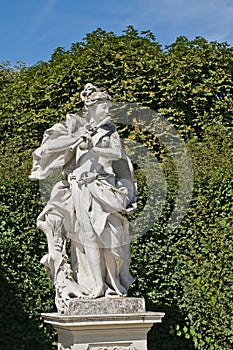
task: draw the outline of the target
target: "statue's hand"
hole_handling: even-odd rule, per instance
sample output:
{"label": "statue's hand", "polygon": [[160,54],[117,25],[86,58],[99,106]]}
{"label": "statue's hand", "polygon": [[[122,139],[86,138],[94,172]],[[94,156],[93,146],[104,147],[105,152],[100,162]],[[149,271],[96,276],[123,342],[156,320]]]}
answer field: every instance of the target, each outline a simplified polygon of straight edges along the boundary
{"label": "statue's hand", "polygon": [[79,181],[80,184],[87,184],[93,182],[95,179],[96,181],[96,179],[98,175],[97,173],[85,172],[82,174],[81,175]]}
{"label": "statue's hand", "polygon": [[89,134],[85,134],[87,135],[82,136],[83,141],[80,143],[79,148],[82,150],[89,150],[93,147],[92,140],[91,136]]}

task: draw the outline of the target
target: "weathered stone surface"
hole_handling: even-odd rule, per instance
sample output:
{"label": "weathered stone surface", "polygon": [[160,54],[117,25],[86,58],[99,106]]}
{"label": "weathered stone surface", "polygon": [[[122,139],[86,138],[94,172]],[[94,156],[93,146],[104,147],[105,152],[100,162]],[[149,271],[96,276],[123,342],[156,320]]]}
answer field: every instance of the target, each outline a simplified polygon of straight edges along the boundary
{"label": "weathered stone surface", "polygon": [[66,315],[90,315],[119,314],[124,314],[141,313],[145,312],[145,300],[142,298],[132,298],[128,297],[116,298],[109,298],[106,297],[102,298],[90,300],[71,299],[69,303],[68,307],[65,312]]}

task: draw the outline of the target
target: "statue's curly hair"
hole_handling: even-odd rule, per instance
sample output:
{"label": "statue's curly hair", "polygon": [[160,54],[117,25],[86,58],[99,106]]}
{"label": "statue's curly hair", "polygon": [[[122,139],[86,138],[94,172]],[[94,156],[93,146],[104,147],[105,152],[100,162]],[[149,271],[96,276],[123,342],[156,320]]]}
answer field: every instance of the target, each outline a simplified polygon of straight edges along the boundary
{"label": "statue's curly hair", "polygon": [[85,89],[81,92],[80,96],[85,105],[86,109],[87,108],[98,103],[105,102],[110,102],[112,99],[110,95],[105,91],[102,91],[91,83],[87,83],[84,88]]}

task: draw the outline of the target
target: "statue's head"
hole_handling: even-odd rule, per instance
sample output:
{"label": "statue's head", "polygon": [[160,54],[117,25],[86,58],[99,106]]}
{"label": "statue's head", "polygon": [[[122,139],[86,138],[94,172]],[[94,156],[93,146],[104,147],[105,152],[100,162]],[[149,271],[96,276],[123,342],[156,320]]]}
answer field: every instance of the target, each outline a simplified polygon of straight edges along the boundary
{"label": "statue's head", "polygon": [[93,106],[102,103],[110,102],[112,99],[109,94],[105,91],[102,91],[92,84],[91,83],[87,83],[84,88],[84,90],[80,93],[81,98],[85,105],[86,110],[87,109],[91,106]]}

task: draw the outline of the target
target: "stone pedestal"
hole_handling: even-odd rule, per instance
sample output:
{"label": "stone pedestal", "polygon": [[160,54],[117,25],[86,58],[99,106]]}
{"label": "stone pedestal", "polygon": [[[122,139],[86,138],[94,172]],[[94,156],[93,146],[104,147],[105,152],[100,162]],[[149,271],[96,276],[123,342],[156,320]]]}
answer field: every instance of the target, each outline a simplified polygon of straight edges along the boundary
{"label": "stone pedestal", "polygon": [[[144,308],[144,300],[139,298],[128,298],[112,299],[102,298],[102,299],[83,301],[78,300],[76,305],[74,301],[70,306],[70,312],[65,314],[51,313],[43,314],[45,322],[51,324],[58,331],[58,349],[61,350],[147,350],[147,333],[151,328],[153,324],[161,323],[164,313],[152,312],[146,312]],[[89,315],[87,306],[89,304]],[[105,307],[109,304],[108,308]]]}

